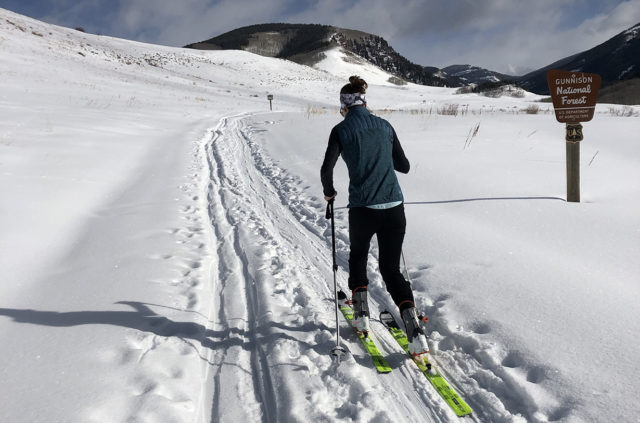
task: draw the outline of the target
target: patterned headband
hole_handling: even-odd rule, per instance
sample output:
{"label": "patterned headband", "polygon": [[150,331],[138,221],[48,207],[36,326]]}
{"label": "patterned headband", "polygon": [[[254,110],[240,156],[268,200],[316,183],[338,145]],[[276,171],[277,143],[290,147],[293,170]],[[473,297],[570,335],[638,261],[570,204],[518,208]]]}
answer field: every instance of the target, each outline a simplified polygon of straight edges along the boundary
{"label": "patterned headband", "polygon": [[358,105],[366,105],[365,94],[361,93],[355,93],[353,94],[340,94],[340,100],[341,108],[347,108]]}

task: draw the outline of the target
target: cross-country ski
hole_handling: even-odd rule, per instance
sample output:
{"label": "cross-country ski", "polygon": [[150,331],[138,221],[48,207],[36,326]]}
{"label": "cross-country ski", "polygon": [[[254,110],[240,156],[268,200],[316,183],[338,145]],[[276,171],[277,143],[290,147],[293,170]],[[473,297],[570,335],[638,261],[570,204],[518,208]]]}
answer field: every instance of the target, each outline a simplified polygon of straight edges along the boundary
{"label": "cross-country ski", "polygon": [[383,311],[380,315],[380,320],[400,346],[410,357],[445,401],[453,410],[457,416],[464,416],[472,413],[471,409],[458,394],[449,384],[432,363],[429,353],[424,356],[413,356],[409,351],[409,342],[406,333],[400,328],[392,314],[387,311]]}

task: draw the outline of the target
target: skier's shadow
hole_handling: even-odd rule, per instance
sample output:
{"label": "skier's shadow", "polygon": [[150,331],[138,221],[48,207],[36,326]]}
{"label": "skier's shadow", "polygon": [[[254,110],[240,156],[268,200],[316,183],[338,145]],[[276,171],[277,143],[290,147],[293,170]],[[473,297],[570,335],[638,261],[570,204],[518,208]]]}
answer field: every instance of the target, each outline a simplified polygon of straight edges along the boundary
{"label": "skier's shadow", "polygon": [[481,197],[477,198],[457,199],[449,200],[429,201],[425,201],[405,202],[404,205],[433,205],[438,204],[461,203],[467,202],[488,201],[498,201],[521,200],[553,200],[566,201],[562,198],[558,197],[533,197],[521,196],[519,197]]}
{"label": "skier's shadow", "polygon": [[[499,201],[522,200],[556,200],[565,202],[566,200],[562,198],[558,197],[544,196],[546,197],[520,196],[518,197],[484,197],[460,199],[445,200],[425,201],[420,201],[404,202],[404,206],[417,205],[435,205],[440,204],[463,203],[467,202],[490,201]],[[349,208],[345,207],[337,207],[333,210],[346,210]]]}
{"label": "skier's shadow", "polygon": [[[85,325],[113,325],[151,333],[164,337],[176,337],[195,348],[195,344],[199,344],[203,347],[214,350],[238,346],[246,350],[252,350],[257,347],[256,343],[268,346],[279,339],[288,339],[321,353],[329,349],[329,345],[312,345],[289,334],[286,332],[307,332],[321,330],[331,330],[326,326],[309,323],[299,326],[290,326],[277,322],[267,322],[256,327],[254,333],[247,330],[232,327],[216,331],[196,322],[180,322],[174,321],[153,311],[149,306],[166,307],[132,301],[121,301],[116,303],[131,307],[134,310],[110,311],[87,311],[67,312],[45,311],[29,309],[20,309],[0,308],[0,316],[5,316],[10,318],[15,322],[54,327],[69,327]],[[208,361],[204,356],[200,355],[203,360]]]}

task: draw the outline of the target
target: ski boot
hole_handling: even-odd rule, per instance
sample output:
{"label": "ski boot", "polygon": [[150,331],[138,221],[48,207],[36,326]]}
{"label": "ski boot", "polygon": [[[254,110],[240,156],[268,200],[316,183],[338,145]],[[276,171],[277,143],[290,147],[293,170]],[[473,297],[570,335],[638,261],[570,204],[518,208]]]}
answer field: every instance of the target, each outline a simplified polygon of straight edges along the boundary
{"label": "ski boot", "polygon": [[364,288],[357,288],[353,292],[352,296],[353,312],[354,318],[352,324],[357,330],[367,336],[370,329],[368,301],[368,292],[365,286]]}
{"label": "ski boot", "polygon": [[419,318],[415,307],[411,307],[402,311],[402,319],[405,325],[409,344],[409,352],[412,356],[417,357],[421,355],[429,353],[429,348],[426,336],[420,324],[420,318]]}

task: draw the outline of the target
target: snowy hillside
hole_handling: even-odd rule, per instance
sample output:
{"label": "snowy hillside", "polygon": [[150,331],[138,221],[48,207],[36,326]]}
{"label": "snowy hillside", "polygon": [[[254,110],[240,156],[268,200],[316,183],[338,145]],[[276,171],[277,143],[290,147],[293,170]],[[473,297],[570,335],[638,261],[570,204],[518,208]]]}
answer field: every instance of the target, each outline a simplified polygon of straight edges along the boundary
{"label": "snowy hillside", "polygon": [[314,68],[325,71],[336,76],[342,80],[348,82],[348,78],[352,75],[361,75],[370,84],[383,85],[392,86],[391,79],[400,80],[381,68],[375,66],[358,56],[349,53],[340,47],[334,47],[323,52],[325,58],[314,65]]}
{"label": "snowy hillside", "polygon": [[[13,423],[76,422],[565,422],[634,422],[640,410],[632,395],[640,390],[635,363],[639,355],[640,205],[640,108],[599,105],[593,122],[585,123],[582,147],[582,204],[565,203],[564,128],[536,95],[493,99],[475,95],[456,95],[454,89],[389,85],[380,70],[347,63],[329,54],[320,70],[240,51],[200,51],[156,46],[88,34],[46,24],[0,9],[0,271],[3,281],[0,287],[0,421]],[[324,216],[319,170],[330,129],[339,121],[337,94],[350,72],[369,80],[368,106],[394,125],[413,168],[409,174],[398,176],[405,195],[408,226],[404,252],[418,303],[427,316],[434,361],[475,412],[459,420],[376,320],[373,335],[394,371],[379,375],[344,320],[340,322],[348,359],[337,368],[328,354],[335,342],[329,225]],[[336,166],[338,283],[346,289],[348,244],[346,166]],[[394,307],[377,273],[375,242],[369,263],[372,315]],[[273,112],[266,95],[274,94]]]}

